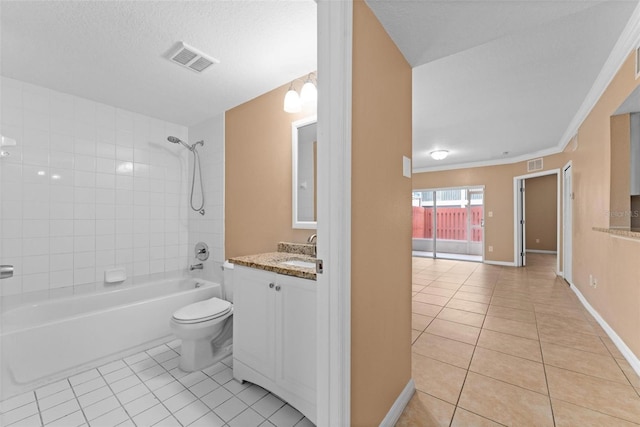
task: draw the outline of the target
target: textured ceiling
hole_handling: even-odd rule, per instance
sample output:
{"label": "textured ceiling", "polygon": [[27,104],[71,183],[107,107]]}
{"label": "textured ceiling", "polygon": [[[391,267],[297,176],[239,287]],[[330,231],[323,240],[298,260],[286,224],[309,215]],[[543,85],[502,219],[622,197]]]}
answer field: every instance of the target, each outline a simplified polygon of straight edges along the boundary
{"label": "textured ceiling", "polygon": [[[403,1],[367,0],[413,68],[413,170],[426,170],[464,165],[502,163],[533,155],[557,152],[566,142],[562,138],[592,86],[637,4],[637,1],[455,1]],[[451,155],[445,160],[437,162],[428,156],[435,149],[448,149]]]}
{"label": "textured ceiling", "polygon": [[[0,2],[0,74],[6,76],[184,125],[194,124],[253,98],[317,68],[316,29],[316,3],[312,0],[286,1],[4,1]],[[199,74],[170,62],[166,57],[180,40],[219,60],[219,64]]]}

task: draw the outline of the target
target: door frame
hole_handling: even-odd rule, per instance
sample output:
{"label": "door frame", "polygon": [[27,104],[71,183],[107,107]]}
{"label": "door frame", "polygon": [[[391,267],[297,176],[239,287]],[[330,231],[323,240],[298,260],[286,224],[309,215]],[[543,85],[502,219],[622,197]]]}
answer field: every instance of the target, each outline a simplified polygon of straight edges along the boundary
{"label": "door frame", "polygon": [[[562,270],[561,275],[569,284],[573,285],[572,280],[572,247],[573,215],[573,191],[572,168],[572,161],[569,161],[562,169],[562,190],[563,194],[562,201],[562,263]],[[570,178],[569,183],[570,187],[568,193],[565,187],[566,183],[567,171]],[[570,262],[566,264],[567,253],[569,256]],[[568,223],[566,220],[567,215],[570,215]],[[567,205],[569,205],[571,209],[567,210]]]}
{"label": "door frame", "polygon": [[324,261],[324,274],[317,274],[317,427],[350,425],[351,386],[351,193],[351,127],[353,2],[348,1],[317,0],[318,66],[318,137],[318,191],[317,257]]}
{"label": "door frame", "polygon": [[524,212],[520,213],[521,199],[525,196],[520,190],[523,181],[527,179],[556,174],[557,178],[557,198],[556,202],[557,216],[557,239],[556,246],[558,253],[556,264],[556,273],[560,275],[560,255],[561,249],[560,244],[562,221],[561,213],[562,191],[561,169],[557,168],[514,177],[513,191],[514,209],[513,223],[514,225],[514,265],[521,268],[523,259],[519,255],[520,248],[524,243],[526,228],[526,223],[522,223],[522,229],[520,226],[520,221],[523,220]]}

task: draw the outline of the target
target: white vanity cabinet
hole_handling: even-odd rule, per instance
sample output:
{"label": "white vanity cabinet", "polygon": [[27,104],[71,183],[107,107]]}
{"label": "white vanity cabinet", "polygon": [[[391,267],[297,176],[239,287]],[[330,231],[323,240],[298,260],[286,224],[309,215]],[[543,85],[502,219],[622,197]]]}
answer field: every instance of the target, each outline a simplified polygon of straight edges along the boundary
{"label": "white vanity cabinet", "polygon": [[236,265],[233,274],[234,291],[233,340],[233,376],[240,381],[246,380],[259,385],[279,396],[315,423],[316,415],[316,281],[278,274],[272,272]]}

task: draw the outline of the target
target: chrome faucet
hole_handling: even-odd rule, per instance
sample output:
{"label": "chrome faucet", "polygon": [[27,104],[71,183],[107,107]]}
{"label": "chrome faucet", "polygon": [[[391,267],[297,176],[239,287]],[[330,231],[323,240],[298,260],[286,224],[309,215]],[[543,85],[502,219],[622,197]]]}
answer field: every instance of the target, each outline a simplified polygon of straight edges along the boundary
{"label": "chrome faucet", "polygon": [[313,233],[315,234],[310,235],[307,240],[307,243],[312,244],[316,244],[317,234]]}
{"label": "chrome faucet", "polygon": [[202,270],[203,268],[203,264],[201,263],[197,263],[199,264],[191,265],[190,265],[189,269],[190,271],[197,270]]}

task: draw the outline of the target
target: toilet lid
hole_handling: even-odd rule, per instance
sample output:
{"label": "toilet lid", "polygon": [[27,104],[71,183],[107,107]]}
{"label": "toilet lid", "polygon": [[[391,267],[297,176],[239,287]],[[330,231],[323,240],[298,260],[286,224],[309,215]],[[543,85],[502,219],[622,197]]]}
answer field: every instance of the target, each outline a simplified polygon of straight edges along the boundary
{"label": "toilet lid", "polygon": [[215,297],[188,305],[176,311],[173,315],[174,319],[182,323],[197,323],[213,319],[225,315],[232,309],[232,304],[229,302]]}

